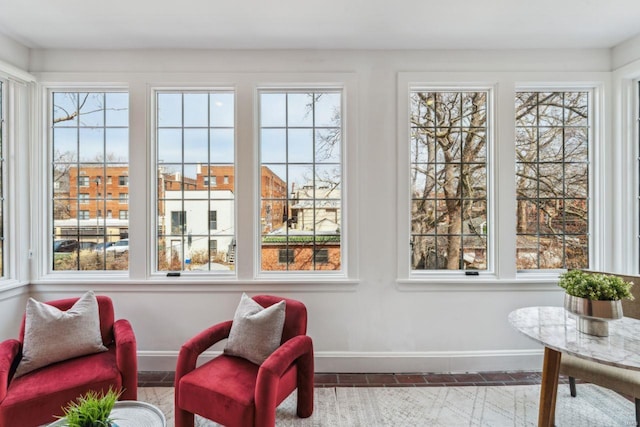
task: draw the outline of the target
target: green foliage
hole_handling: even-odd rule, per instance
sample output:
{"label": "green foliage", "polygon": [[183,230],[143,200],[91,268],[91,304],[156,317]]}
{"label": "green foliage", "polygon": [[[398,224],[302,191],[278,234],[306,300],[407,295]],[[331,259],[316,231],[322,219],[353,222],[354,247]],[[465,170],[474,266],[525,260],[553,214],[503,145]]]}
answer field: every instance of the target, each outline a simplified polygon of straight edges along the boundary
{"label": "green foliage", "polygon": [[111,426],[112,420],[109,416],[112,409],[115,403],[122,393],[122,391],[117,391],[110,388],[107,393],[99,393],[91,390],[63,408],[64,414],[65,426],[72,427],[107,427]]}
{"label": "green foliage", "polygon": [[566,293],[573,296],[594,300],[620,300],[626,298],[633,300],[633,296],[630,291],[633,284],[632,282],[626,282],[618,276],[593,273],[589,273],[579,270],[571,270],[564,273],[560,276],[559,286],[565,289]]}

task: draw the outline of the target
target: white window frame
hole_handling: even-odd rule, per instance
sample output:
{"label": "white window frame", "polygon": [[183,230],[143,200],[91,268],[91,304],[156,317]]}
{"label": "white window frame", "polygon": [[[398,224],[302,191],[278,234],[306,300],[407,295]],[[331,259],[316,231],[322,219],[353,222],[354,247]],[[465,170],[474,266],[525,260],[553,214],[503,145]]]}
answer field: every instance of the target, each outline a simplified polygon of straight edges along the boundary
{"label": "white window frame", "polygon": [[[255,191],[254,204],[256,212],[254,219],[254,270],[257,279],[266,280],[336,280],[349,278],[352,273],[349,269],[354,269],[354,264],[349,262],[350,245],[356,241],[350,230],[355,222],[349,214],[349,209],[353,211],[356,204],[351,198],[356,194],[350,191],[351,186],[350,181],[357,170],[356,165],[349,163],[347,159],[355,159],[353,126],[349,126],[349,120],[356,115],[349,112],[349,103],[356,101],[348,96],[347,84],[343,82],[334,84],[326,83],[320,84],[311,82],[307,84],[276,83],[257,85],[254,94],[255,112],[254,127],[255,141],[254,150],[256,154],[255,167]],[[259,172],[262,168],[260,150],[260,93],[296,92],[303,93],[307,91],[320,92],[324,90],[331,91],[339,91],[341,95],[341,130],[342,134],[341,147],[341,193],[340,198],[341,208],[340,237],[341,267],[340,271],[326,270],[285,270],[263,271],[261,265],[261,252],[262,244],[260,211],[261,207],[261,177]]]}
{"label": "white window frame", "polygon": [[[588,128],[589,132],[588,147],[588,162],[589,166],[588,183],[588,233],[589,243],[588,247],[589,255],[589,269],[594,269],[594,264],[600,257],[593,253],[597,247],[594,238],[597,243],[599,226],[597,220],[603,216],[599,214],[593,215],[596,211],[594,202],[598,197],[599,193],[598,189],[598,182],[596,182],[594,173],[596,168],[601,163],[599,157],[603,154],[598,148],[602,139],[598,138],[597,125],[598,111],[596,107],[598,102],[598,90],[594,86],[553,84],[522,84],[516,85],[514,93],[523,92],[576,92],[580,91],[589,93],[588,106]],[[516,272],[519,275],[559,275],[567,269],[527,269]],[[514,127],[515,125],[515,115],[514,117]]]}
{"label": "white window frame", "polygon": [[[38,155],[32,157],[37,166],[37,174],[33,174],[41,184],[41,191],[36,202],[38,219],[37,223],[40,227],[37,245],[39,254],[35,271],[39,281],[43,282],[59,280],[84,280],[88,277],[95,278],[102,277],[108,280],[125,279],[129,277],[129,270],[66,270],[54,271],[51,266],[53,241],[50,233],[53,228],[52,207],[52,183],[50,179],[50,169],[52,162],[53,129],[50,125],[53,112],[52,104],[54,92],[126,92],[130,95],[127,85],[89,82],[84,83],[75,81],[71,83],[51,83],[43,82],[40,86],[40,123],[41,140],[45,143],[46,151],[40,147],[37,151]],[[129,165],[131,165],[131,157],[129,157]],[[131,151],[131,143],[128,150]]]}
{"label": "white window frame", "polygon": [[37,114],[37,107],[32,104],[35,85],[35,77],[10,64],[0,60],[0,78],[3,82],[2,108],[4,117],[3,140],[4,167],[3,172],[4,199],[3,222],[4,238],[3,259],[3,274],[0,278],[0,290],[8,290],[29,284],[29,264],[34,256],[31,237],[34,220],[30,206],[30,198],[35,196],[30,188],[30,176],[24,175],[33,165],[29,147],[31,138],[31,117]]}
{"label": "white window frame", "polygon": [[[612,148],[602,143],[610,136],[609,114],[611,79],[609,73],[601,72],[550,73],[546,72],[450,72],[409,72],[398,74],[397,94],[398,98],[398,225],[397,231],[398,259],[398,284],[401,289],[414,289],[417,285],[433,291],[452,290],[476,290],[485,291],[508,290],[546,290],[557,287],[558,271],[537,271],[517,272],[515,260],[516,240],[515,157],[515,90],[535,89],[558,90],[593,90],[592,115],[594,148],[590,151],[590,173],[595,178],[590,181],[591,204],[596,208],[590,208],[590,264],[593,269],[606,268],[609,262],[605,255],[612,246],[603,247],[612,230],[603,228],[604,221],[612,214],[611,199],[616,196],[603,193],[606,183],[604,165],[606,156],[610,156]],[[493,214],[488,218],[489,240],[494,242],[489,246],[494,258],[492,271],[481,272],[476,276],[468,276],[462,271],[421,271],[417,274],[411,271],[409,252],[410,216],[409,159],[409,92],[414,86],[462,88],[477,87],[493,87],[493,106],[488,106],[494,115],[492,135],[494,151],[491,157],[488,175],[493,175],[493,186],[488,187],[488,202],[493,208]]]}
{"label": "white window frame", "polygon": [[[149,134],[150,146],[149,150],[152,154],[148,160],[151,165],[152,174],[154,183],[158,181],[157,154],[157,94],[165,92],[173,92],[186,94],[191,93],[200,93],[231,92],[234,96],[234,156],[233,167],[237,170],[238,148],[238,122],[237,111],[238,95],[235,87],[231,85],[194,85],[186,83],[185,84],[153,85],[149,91],[148,114],[150,118]],[[153,278],[168,277],[169,271],[158,271],[157,232],[159,228],[157,215],[154,215],[153,227],[149,233],[150,249],[148,271],[148,276]],[[237,276],[237,270],[223,271],[194,271],[182,270],[179,274],[198,279],[198,276],[205,276],[210,280],[227,280]],[[234,194],[233,202],[234,218],[234,232],[233,241],[237,241],[238,237],[237,215],[238,205],[238,189],[236,188]],[[151,203],[151,212],[157,212],[158,200],[157,185],[150,189],[149,199]],[[203,186],[212,187],[210,174],[207,183],[203,178]],[[188,220],[186,211],[183,211],[186,225]],[[208,212],[207,215],[207,231],[212,232],[208,227]]]}

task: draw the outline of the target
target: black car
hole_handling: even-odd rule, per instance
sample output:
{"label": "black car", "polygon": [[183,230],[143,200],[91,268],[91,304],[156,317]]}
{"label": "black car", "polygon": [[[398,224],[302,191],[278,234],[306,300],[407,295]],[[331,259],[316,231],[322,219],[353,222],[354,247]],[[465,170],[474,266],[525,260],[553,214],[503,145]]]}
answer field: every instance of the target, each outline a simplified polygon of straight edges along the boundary
{"label": "black car", "polygon": [[79,249],[79,244],[77,240],[55,240],[53,247],[54,252],[71,252],[75,251]]}

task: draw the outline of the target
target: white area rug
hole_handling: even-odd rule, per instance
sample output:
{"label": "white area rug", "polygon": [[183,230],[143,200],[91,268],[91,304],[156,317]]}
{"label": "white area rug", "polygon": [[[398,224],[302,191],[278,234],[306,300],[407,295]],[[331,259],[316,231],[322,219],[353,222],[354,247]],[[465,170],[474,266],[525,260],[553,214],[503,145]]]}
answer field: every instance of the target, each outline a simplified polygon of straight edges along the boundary
{"label": "white area rug", "polygon": [[[407,427],[418,426],[433,427],[492,426],[496,427],[511,426],[537,426],[539,386],[499,386],[495,387],[457,387],[319,388],[315,388],[315,404],[313,416],[304,420],[295,416],[296,401],[295,393],[282,403],[277,410],[277,426],[376,427]],[[633,403],[614,392],[591,384],[578,384],[578,397],[571,399],[567,385],[561,385],[557,398],[556,417],[556,427],[602,427],[635,426],[635,411]],[[173,414],[173,388],[139,388],[139,399],[156,405],[166,414],[168,427],[174,427]],[[196,416],[196,427],[211,427],[219,425]]]}

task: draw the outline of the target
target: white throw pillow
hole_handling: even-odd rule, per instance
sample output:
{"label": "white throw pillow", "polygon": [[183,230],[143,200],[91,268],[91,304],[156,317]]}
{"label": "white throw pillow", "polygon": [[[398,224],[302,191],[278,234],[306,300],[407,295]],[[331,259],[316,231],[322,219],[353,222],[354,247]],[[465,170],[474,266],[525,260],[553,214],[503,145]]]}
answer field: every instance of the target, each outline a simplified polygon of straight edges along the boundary
{"label": "white throw pillow", "polygon": [[224,350],[225,354],[242,357],[260,366],[280,345],[285,317],[285,304],[284,300],[265,308],[243,293],[241,300],[236,310],[228,340]]}
{"label": "white throw pillow", "polygon": [[108,351],[102,342],[98,305],[97,300],[93,292],[89,291],[82,296],[68,311],[62,311],[57,308],[30,298],[26,306],[25,332],[22,352],[23,356],[16,370],[16,377],[53,363],[84,355],[100,352]]}

